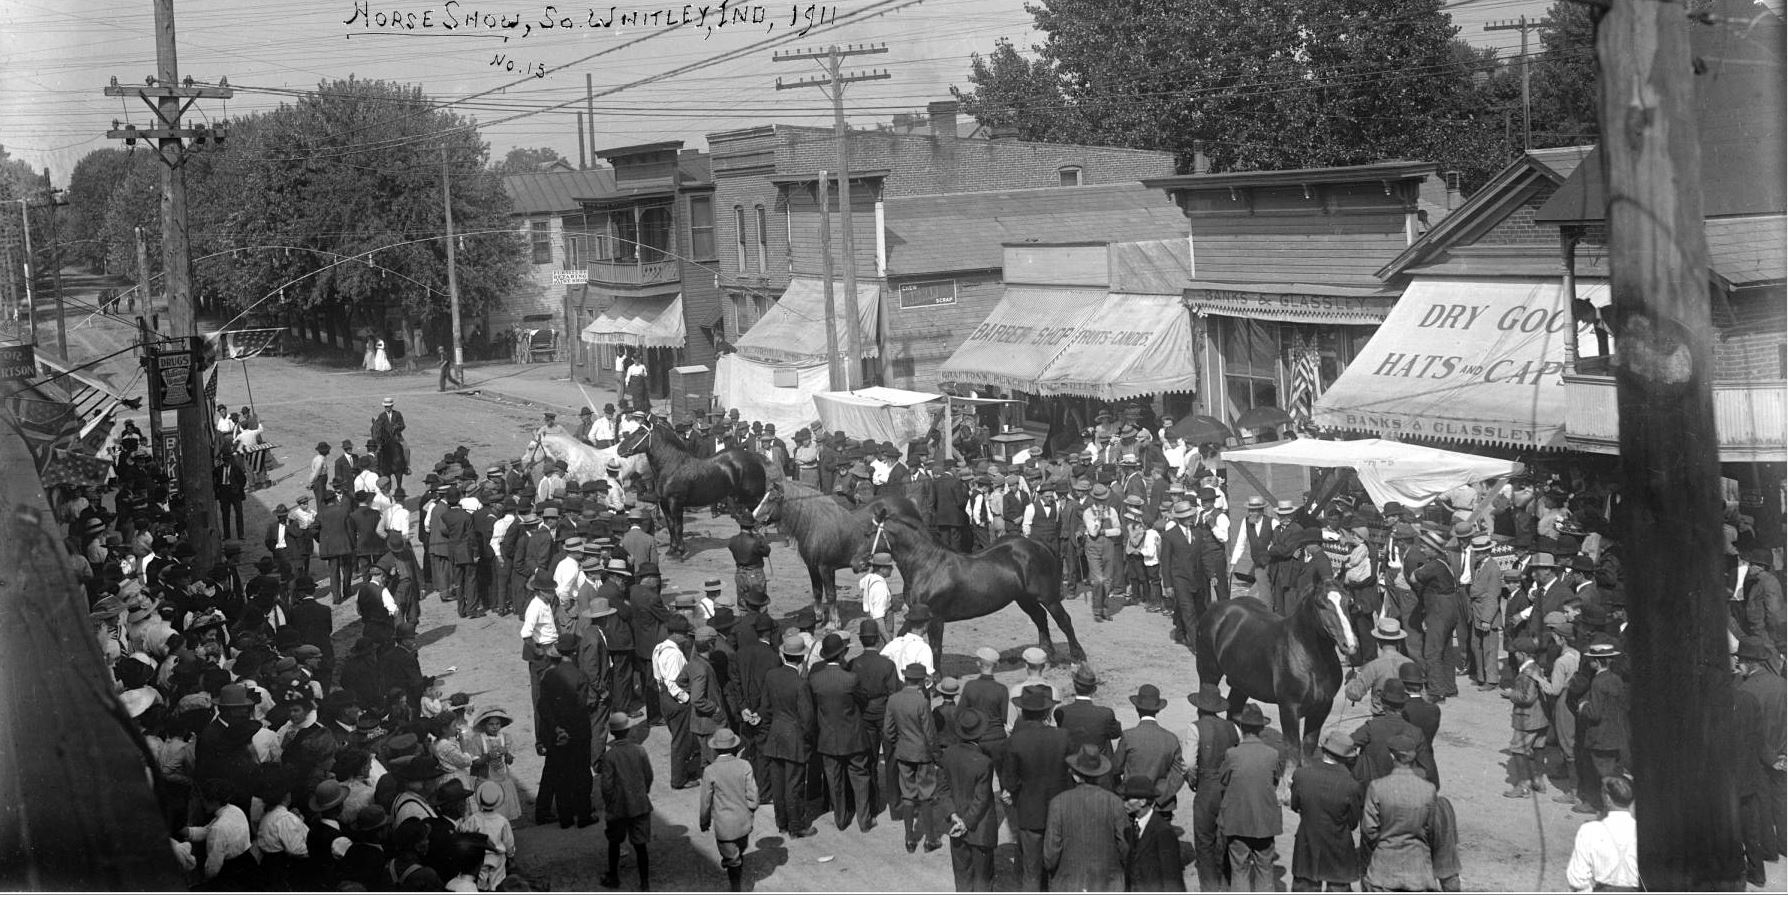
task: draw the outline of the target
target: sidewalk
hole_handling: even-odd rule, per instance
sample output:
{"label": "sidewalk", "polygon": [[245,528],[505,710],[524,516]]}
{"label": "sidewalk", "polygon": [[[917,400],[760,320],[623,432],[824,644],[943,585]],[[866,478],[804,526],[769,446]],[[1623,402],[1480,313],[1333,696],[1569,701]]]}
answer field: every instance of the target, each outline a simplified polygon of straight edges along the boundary
{"label": "sidewalk", "polygon": [[[580,409],[586,405],[599,412],[604,404],[616,403],[616,391],[610,386],[575,383],[570,380],[563,362],[529,364],[499,363],[467,367],[465,388],[457,389],[457,393],[554,412],[563,417],[576,418]],[[653,404],[656,409],[667,401],[655,397]]]}

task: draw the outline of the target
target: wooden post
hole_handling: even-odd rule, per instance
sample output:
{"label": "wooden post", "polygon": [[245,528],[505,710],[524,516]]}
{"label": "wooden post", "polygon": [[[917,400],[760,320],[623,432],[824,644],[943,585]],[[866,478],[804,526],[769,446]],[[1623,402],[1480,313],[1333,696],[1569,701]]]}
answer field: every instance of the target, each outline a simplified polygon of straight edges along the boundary
{"label": "wooden post", "polygon": [[1601,74],[1600,116],[1607,196],[1623,502],[1620,507],[1631,621],[1625,635],[1632,665],[1631,753],[1637,793],[1639,867],[1644,884],[1652,891],[1739,891],[1745,886],[1731,741],[1732,695],[1722,548],[1720,473],[1711,386],[1713,356],[1700,176],[1687,19],[1681,4],[1634,0],[1615,0],[1599,23],[1596,46]]}
{"label": "wooden post", "polygon": [[47,506],[31,455],[13,428],[0,428],[0,470],[27,475],[0,479],[0,633],[0,772],[6,772],[5,813],[0,819],[0,891],[178,891],[184,888],[147,775],[148,760],[135,724],[129,721],[106,672],[85,602]]}

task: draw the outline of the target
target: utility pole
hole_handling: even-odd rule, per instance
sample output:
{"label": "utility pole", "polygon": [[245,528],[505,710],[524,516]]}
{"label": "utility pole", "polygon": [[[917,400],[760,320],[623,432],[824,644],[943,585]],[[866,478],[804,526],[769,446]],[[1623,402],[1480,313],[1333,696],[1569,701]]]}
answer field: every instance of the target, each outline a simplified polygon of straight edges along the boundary
{"label": "utility pole", "polygon": [[[67,204],[67,200],[62,191],[49,186],[45,205],[48,210],[51,228],[50,264],[52,271],[57,323],[58,352],[62,359],[68,360],[66,325],[66,313],[61,276],[62,260],[56,209]],[[45,167],[44,173],[46,185],[52,184],[49,167]]]}
{"label": "utility pole", "polygon": [[589,144],[589,168],[595,168],[596,142],[594,108],[594,100],[593,77],[591,73],[586,73],[586,107],[583,121],[580,125],[580,145],[584,139],[586,127]]}
{"label": "utility pole", "polygon": [[21,198],[17,200],[21,206],[21,215],[23,222],[24,260],[24,279],[28,326],[26,343],[35,345],[37,341],[37,318],[33,284],[34,278],[32,249],[30,231],[29,205],[26,199]]}
{"label": "utility pole", "polygon": [[843,375],[847,368],[839,357],[837,337],[837,319],[834,292],[834,258],[832,253],[830,211],[829,173],[821,170],[817,187],[817,202],[819,207],[826,348],[828,364],[829,389],[833,391],[849,390],[849,382]]}
{"label": "utility pole", "polygon": [[1733,744],[1733,694],[1723,549],[1720,471],[1711,384],[1714,360],[1704,218],[1688,30],[1694,26],[1678,4],[1636,0],[1613,0],[1597,27],[1596,50],[1602,82],[1599,105],[1607,207],[1621,472],[1624,486],[1619,525],[1628,543],[1630,625],[1625,633],[1633,680],[1632,766],[1642,807],[1636,834],[1641,881],[1651,891],[1743,891],[1745,884]]}
{"label": "utility pole", "polygon": [[586,144],[585,119],[584,113],[580,111],[576,113],[579,147],[579,162],[578,169],[582,171],[588,168],[588,152]]}
{"label": "utility pole", "polygon": [[[159,157],[164,166],[162,184],[162,240],[169,334],[181,338],[197,338],[199,333],[190,275],[190,255],[183,167],[188,158],[187,139],[200,146],[212,139],[221,144],[228,134],[223,126],[182,127],[181,116],[198,99],[227,99],[234,95],[225,79],[216,86],[195,86],[190,78],[183,83],[179,78],[173,0],[153,0],[158,74],[138,87],[122,87],[114,77],[104,93],[108,96],[135,96],[149,104],[159,122],[153,127],[141,130],[132,125],[108,131],[107,136],[134,146],[138,139],[155,139]],[[180,477],[188,539],[196,550],[199,567],[208,570],[218,557],[218,540],[212,526],[216,506],[212,477],[212,422],[200,388],[199,401],[177,411],[180,456]],[[201,384],[206,374],[202,371],[194,373]]]}
{"label": "utility pole", "polygon": [[1488,32],[1494,31],[1519,30],[1521,45],[1521,82],[1524,142],[1524,149],[1532,149],[1531,127],[1530,74],[1528,51],[1528,32],[1551,25],[1550,18],[1530,22],[1526,16],[1521,16],[1516,22],[1505,21],[1487,24],[1483,28]]}
{"label": "utility pole", "polygon": [[446,229],[446,247],[452,339],[453,365],[456,380],[464,382],[460,303],[457,285],[456,262],[456,241],[452,211],[451,178],[448,163],[447,147],[444,142],[441,148],[444,206]]}
{"label": "utility pole", "polygon": [[[150,270],[146,239],[141,226],[135,226],[134,233],[138,272],[138,289],[143,305],[145,316],[153,314]],[[131,308],[135,309],[134,302]]]}
{"label": "utility pole", "polygon": [[[843,86],[853,82],[890,79],[891,75],[885,70],[868,73],[843,74],[841,66],[845,57],[889,52],[886,44],[870,45],[829,46],[823,50],[807,50],[775,54],[772,61],[781,62],[807,59],[822,60],[827,72],[825,79],[808,79],[786,84],[779,78],[775,85],[777,90],[813,87],[826,89],[833,103],[835,132],[838,150],[840,208],[842,213],[842,239],[845,312],[848,322],[846,330],[849,364],[846,368],[845,390],[853,389],[861,362],[860,316],[856,288],[856,262],[851,193],[850,134],[843,113]],[[891,358],[884,345],[880,350],[883,383],[891,382]],[[888,329],[885,298],[882,302],[878,339]]]}

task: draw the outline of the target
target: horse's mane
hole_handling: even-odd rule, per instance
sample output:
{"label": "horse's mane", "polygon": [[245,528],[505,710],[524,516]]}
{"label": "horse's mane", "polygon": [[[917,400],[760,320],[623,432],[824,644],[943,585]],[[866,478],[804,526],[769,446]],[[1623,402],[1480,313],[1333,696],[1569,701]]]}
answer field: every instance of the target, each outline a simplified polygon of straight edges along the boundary
{"label": "horse's mane", "polygon": [[913,561],[915,570],[929,569],[950,559],[967,556],[935,543],[925,529],[919,525],[905,520],[899,516],[889,514],[881,524],[884,529],[895,527],[903,528],[912,535],[907,542],[909,546],[908,554],[914,557]]}
{"label": "horse's mane", "polygon": [[654,435],[662,438],[669,447],[695,458],[693,448],[670,426],[660,421],[655,421],[650,426]]}
{"label": "horse's mane", "polygon": [[814,560],[839,558],[838,554],[850,555],[861,532],[862,524],[853,521],[854,515],[813,487],[796,481],[784,479],[781,483],[783,494],[780,510],[781,527],[796,540],[804,557],[811,556]]}

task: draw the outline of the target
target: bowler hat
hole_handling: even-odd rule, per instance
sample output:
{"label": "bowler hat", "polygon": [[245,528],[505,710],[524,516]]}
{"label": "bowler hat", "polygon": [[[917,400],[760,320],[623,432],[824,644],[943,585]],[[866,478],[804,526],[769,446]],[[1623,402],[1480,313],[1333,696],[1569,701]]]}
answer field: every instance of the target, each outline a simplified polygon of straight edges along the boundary
{"label": "bowler hat", "polygon": [[1154,780],[1145,774],[1133,774],[1126,777],[1120,787],[1119,794],[1125,799],[1145,799],[1154,800],[1158,795],[1157,785]]}
{"label": "bowler hat", "polygon": [[1075,753],[1065,758],[1068,767],[1085,778],[1090,779],[1101,778],[1111,770],[1111,761],[1102,753],[1097,745],[1085,744]]}
{"label": "bowler hat", "polygon": [[433,798],[434,805],[438,807],[444,806],[470,798],[473,791],[462,781],[456,778],[446,779],[437,789]]}
{"label": "bowler hat", "polygon": [[821,643],[820,652],[822,659],[829,661],[835,660],[841,657],[848,651],[849,643],[843,634],[835,632],[825,636]]}
{"label": "bowler hat", "polygon": [[398,780],[404,782],[426,781],[438,777],[445,772],[432,755],[428,754],[418,754],[410,758],[394,772]]}
{"label": "bowler hat", "polygon": [[1400,680],[1387,680],[1380,690],[1380,700],[1383,705],[1393,707],[1401,707],[1409,701],[1410,695],[1404,683]]}
{"label": "bowler hat", "polygon": [[1425,684],[1426,680],[1420,665],[1412,661],[1401,664],[1397,671],[1397,680],[1401,681],[1406,687],[1419,687]]}
{"label": "bowler hat", "polygon": [[223,686],[220,690],[215,701],[215,705],[221,708],[242,708],[255,706],[255,702],[249,698],[248,691],[245,685],[238,683],[231,683]]}
{"label": "bowler hat", "polygon": [[1215,489],[1208,486],[1198,488],[1197,496],[1200,501],[1212,501],[1216,500],[1218,495]]}
{"label": "bowler hat", "polygon": [[923,624],[931,621],[931,613],[927,604],[920,603],[911,607],[906,611],[905,622],[912,624]]}
{"label": "bowler hat", "polygon": [[318,784],[312,791],[308,804],[309,808],[314,812],[320,813],[339,808],[347,800],[348,792],[346,787],[334,779],[326,779]]}
{"label": "bowler hat", "polygon": [[1197,691],[1187,695],[1188,700],[1197,710],[1214,713],[1226,711],[1228,704],[1221,695],[1216,684],[1208,683],[1200,686]]}
{"label": "bowler hat", "polygon": [[636,725],[638,721],[625,712],[618,711],[611,714],[608,719],[608,727],[611,733],[619,733],[627,731]]}
{"label": "bowler hat", "polygon": [[859,638],[879,638],[881,634],[879,625],[874,619],[866,618],[859,624]]}
{"label": "bowler hat", "polygon": [[1151,714],[1159,711],[1164,708],[1167,702],[1160,694],[1159,688],[1152,684],[1143,684],[1138,689],[1138,693],[1129,697],[1130,701],[1140,714]]}
{"label": "bowler hat", "polygon": [[1243,709],[1233,720],[1236,725],[1251,727],[1264,727],[1268,721],[1258,704],[1250,702],[1245,705]]}
{"label": "bowler hat", "polygon": [[655,562],[649,561],[644,561],[637,566],[634,575],[639,578],[651,576],[660,576],[661,574],[659,567]]}
{"label": "bowler hat", "polygon": [[1019,696],[1012,701],[1019,709],[1029,711],[1045,711],[1054,706],[1050,686],[1041,684],[1028,684],[1022,688]]}
{"label": "bowler hat", "polygon": [[550,572],[543,568],[532,576],[527,584],[528,590],[539,592],[555,591],[557,586]]}
{"label": "bowler hat", "polygon": [[1097,688],[1098,680],[1096,673],[1087,665],[1083,663],[1074,672],[1072,676],[1073,687],[1078,691],[1083,690],[1089,692]]}
{"label": "bowler hat", "polygon": [[902,671],[902,675],[905,680],[909,682],[922,682],[928,677],[928,673],[923,664],[915,662],[906,665]]}
{"label": "bowler hat", "polygon": [[1356,756],[1358,752],[1357,744],[1347,732],[1339,729],[1330,731],[1324,738],[1321,745],[1323,751],[1338,758],[1347,759]]}
{"label": "bowler hat", "polygon": [[965,742],[979,741],[984,738],[987,725],[987,718],[980,710],[969,707],[963,707],[958,709],[951,725],[958,739]]}
{"label": "bowler hat", "polygon": [[1570,557],[1565,563],[1565,568],[1571,571],[1593,573],[1597,570],[1597,563],[1586,555],[1578,554]]}
{"label": "bowler hat", "polygon": [[739,747],[741,743],[739,736],[726,726],[719,726],[709,739],[709,745],[712,750],[721,751],[735,749]]}

